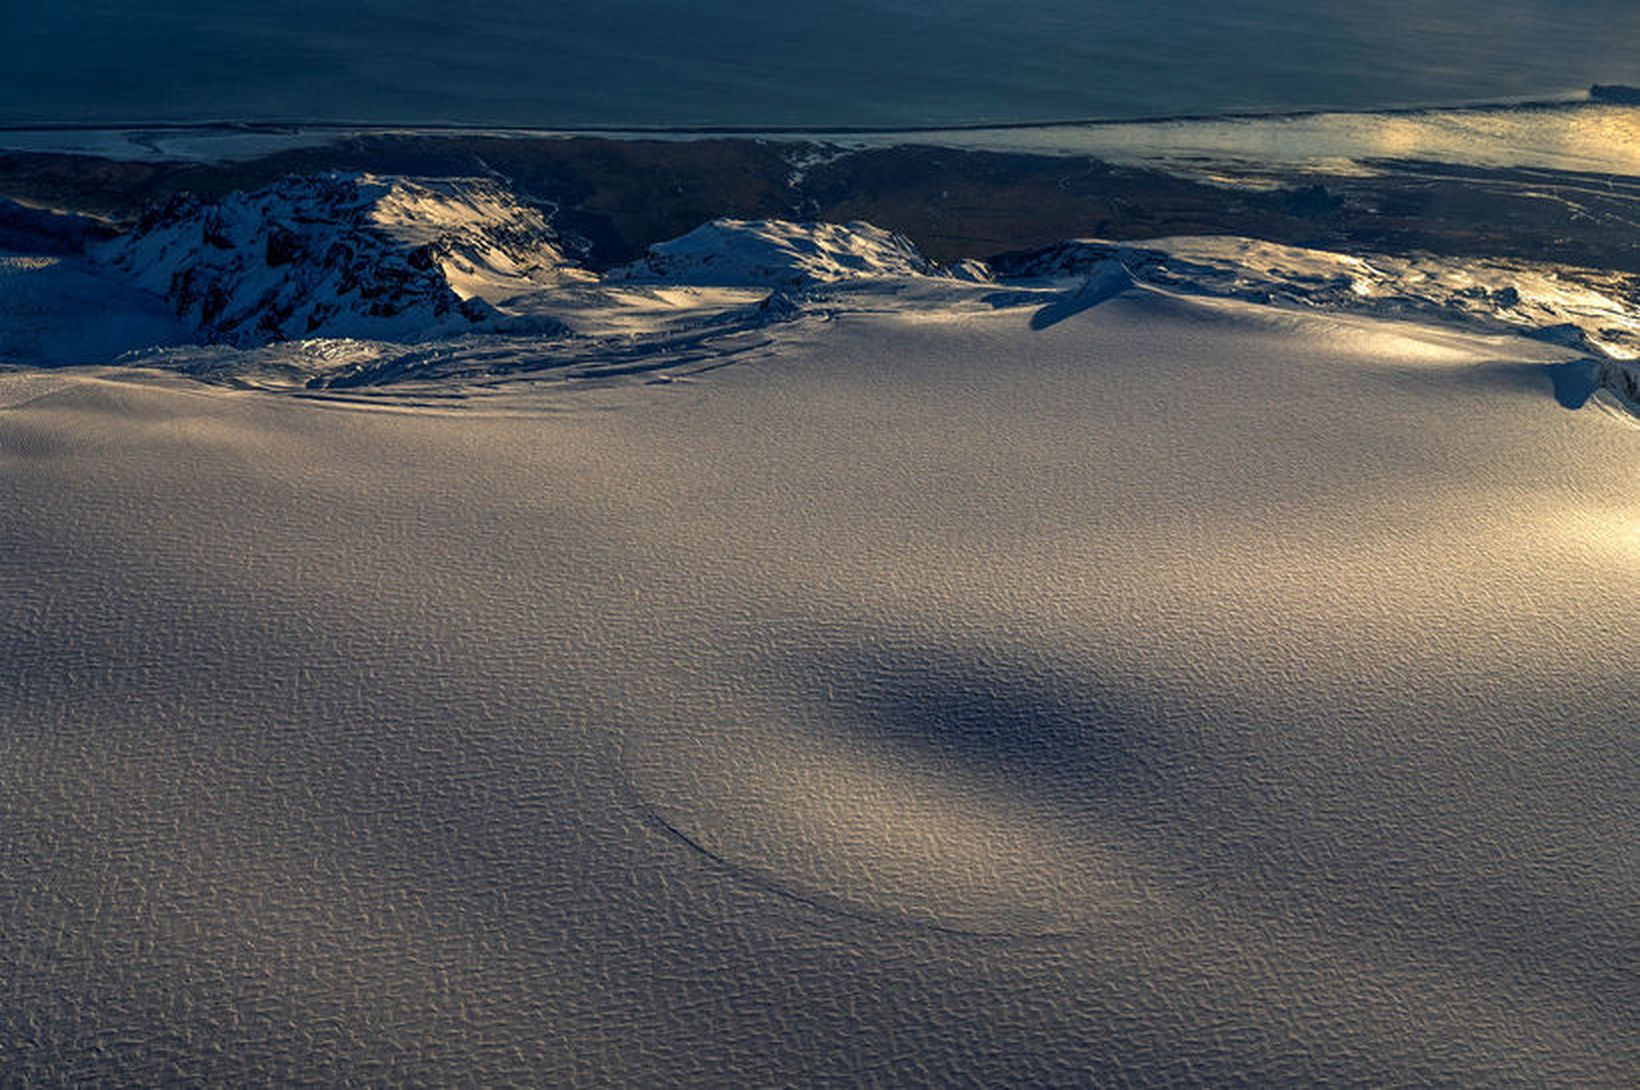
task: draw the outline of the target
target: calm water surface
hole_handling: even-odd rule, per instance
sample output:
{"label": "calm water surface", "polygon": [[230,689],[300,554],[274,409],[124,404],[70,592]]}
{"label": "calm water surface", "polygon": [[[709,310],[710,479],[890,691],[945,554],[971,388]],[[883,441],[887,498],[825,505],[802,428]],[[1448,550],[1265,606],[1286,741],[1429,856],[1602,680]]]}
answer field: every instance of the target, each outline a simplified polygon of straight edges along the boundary
{"label": "calm water surface", "polygon": [[1043,0],[1011,5],[954,0],[935,5],[894,0],[795,0],[779,4],[726,0],[504,0],[462,7],[422,0],[364,0],[344,5],[305,0],[273,0],[253,6],[191,0],[134,5],[125,0],[66,0],[53,4],[8,4],[0,48],[0,123],[281,118],[554,125],[908,125],[1167,116],[1242,110],[1343,109],[1503,100],[1572,94],[1594,82],[1640,82],[1640,6],[1629,0],[1472,0],[1356,2]]}

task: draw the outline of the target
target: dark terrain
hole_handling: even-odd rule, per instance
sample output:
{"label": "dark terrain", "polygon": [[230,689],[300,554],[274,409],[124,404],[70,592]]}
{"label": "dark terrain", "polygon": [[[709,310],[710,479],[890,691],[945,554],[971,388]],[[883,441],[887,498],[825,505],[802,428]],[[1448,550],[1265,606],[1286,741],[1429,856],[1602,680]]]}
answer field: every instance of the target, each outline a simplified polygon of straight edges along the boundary
{"label": "dark terrain", "polygon": [[[14,204],[0,206],[0,246],[35,248],[45,240],[66,248],[135,220],[144,208],[184,191],[206,196],[259,187],[286,175],[342,170],[433,176],[501,176],[525,199],[554,210],[556,224],[594,269],[630,260],[650,244],[679,235],[714,217],[865,220],[906,234],[934,259],[987,258],[1075,237],[1135,239],[1187,234],[1233,234],[1314,247],[1519,258],[1640,273],[1640,180],[1548,171],[1475,169],[1406,161],[1373,163],[1380,173],[1368,177],[1288,176],[1247,186],[1215,185],[1155,170],[1120,167],[1091,159],[904,146],[847,151],[809,143],[743,139],[674,140],[366,135],[233,163],[117,161],[82,155],[16,152],[0,154],[0,199],[101,217],[108,227],[43,216]],[[820,161],[798,175],[792,163],[806,156]]]}

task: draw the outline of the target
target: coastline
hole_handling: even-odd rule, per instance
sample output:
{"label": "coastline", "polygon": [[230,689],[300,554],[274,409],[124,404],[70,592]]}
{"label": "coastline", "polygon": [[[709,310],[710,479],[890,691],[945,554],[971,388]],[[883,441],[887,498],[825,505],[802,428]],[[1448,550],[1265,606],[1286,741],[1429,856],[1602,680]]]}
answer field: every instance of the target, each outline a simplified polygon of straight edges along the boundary
{"label": "coastline", "polygon": [[1329,115],[1398,116],[1432,113],[1554,108],[1594,103],[1634,104],[1608,94],[1613,87],[1624,91],[1623,85],[1595,85],[1589,92],[1453,102],[1432,102],[1356,109],[1322,106],[1281,109],[1144,115],[1131,117],[1080,117],[1049,119],[993,120],[899,125],[773,125],[515,124],[491,122],[320,119],[316,118],[122,119],[79,121],[16,120],[0,122],[0,133],[76,131],[100,132],[229,130],[238,131],[318,130],[355,133],[406,132],[514,133],[527,135],[650,136],[749,136],[910,135],[945,132],[1034,129],[1070,126],[1136,126],[1188,122],[1279,120]]}
{"label": "coastline", "polygon": [[[0,152],[0,199],[100,218],[119,226],[180,191],[207,197],[262,186],[283,176],[339,170],[426,176],[500,177],[584,243],[582,255],[592,268],[625,262],[716,217],[864,220],[907,235],[936,260],[983,259],[1081,237],[1138,240],[1180,235],[1230,234],[1301,246],[1545,261],[1640,273],[1640,173],[1464,164],[1404,141],[1400,150],[1341,133],[1342,150],[1358,149],[1358,158],[1323,157],[1313,162],[1260,158],[1259,135],[1232,134],[1229,151],[1246,136],[1243,155],[1191,153],[1198,130],[1161,133],[1156,142],[1117,154],[923,143],[675,137],[548,136],[444,131],[301,134],[217,129],[192,158],[167,156],[165,141],[124,135],[108,154],[15,150]],[[1640,108],[1584,105],[1579,111],[1612,115],[1640,133]],[[240,142],[241,156],[212,156],[212,141]],[[112,133],[86,130],[90,145]]]}
{"label": "coastline", "polygon": [[997,121],[901,126],[671,126],[545,125],[280,119],[249,119],[10,123],[0,125],[0,151],[84,154],[121,159],[224,162],[353,140],[379,138],[592,139],[674,141],[741,139],[783,143],[807,142],[849,148],[919,145],[1064,156],[1086,155],[1134,166],[1156,165],[1206,177],[1219,165],[1242,169],[1261,163],[1271,168],[1361,172],[1369,159],[1418,158],[1482,167],[1535,167],[1640,176],[1640,107],[1617,86],[1575,96],[1406,106],[1377,110],[1304,109],[1165,115],[1151,117]]}

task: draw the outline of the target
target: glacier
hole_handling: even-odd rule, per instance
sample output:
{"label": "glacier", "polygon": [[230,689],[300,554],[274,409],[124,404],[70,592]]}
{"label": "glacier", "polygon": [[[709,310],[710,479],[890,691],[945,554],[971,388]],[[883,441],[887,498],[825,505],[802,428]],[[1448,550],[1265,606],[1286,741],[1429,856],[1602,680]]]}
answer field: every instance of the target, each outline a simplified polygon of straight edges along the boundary
{"label": "glacier", "polygon": [[1634,648],[1640,639],[1634,280],[1624,274],[1557,264],[1304,249],[1241,238],[1085,239],[954,266],[869,223],[715,220],[616,268],[593,268],[552,214],[491,179],[326,173],[214,200],[178,199],[115,239],[0,259],[0,974],[0,1081],[47,1084],[778,1085],[1627,1085],[1632,1079]]}
{"label": "glacier", "polygon": [[1569,359],[1585,359],[1606,402],[1633,410],[1640,343],[1640,275],[1541,262],[1326,251],[1220,235],[1117,243],[1089,238],[947,267],[929,259],[907,238],[868,224],[719,219],[663,243],[628,264],[598,271],[552,226],[552,208],[527,204],[495,179],[335,174],[290,177],[264,189],[205,201],[184,194],[148,211],[130,230],[71,254],[13,255],[0,266],[0,312],[17,316],[0,333],[0,357],[18,363],[105,364],[178,371],[214,381],[288,391],[529,382],[683,378],[767,350],[776,327],[886,311],[946,318],[1001,308],[1025,309],[1039,328],[1131,290],[1221,298],[1286,310],[1363,315],[1529,338],[1564,347]]}

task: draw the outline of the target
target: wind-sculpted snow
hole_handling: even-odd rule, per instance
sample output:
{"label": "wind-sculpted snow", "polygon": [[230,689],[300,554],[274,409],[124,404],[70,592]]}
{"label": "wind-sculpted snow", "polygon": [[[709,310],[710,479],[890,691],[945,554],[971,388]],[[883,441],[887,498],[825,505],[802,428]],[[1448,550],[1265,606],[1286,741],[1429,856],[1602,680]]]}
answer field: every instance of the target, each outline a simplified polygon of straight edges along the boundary
{"label": "wind-sculpted snow", "polygon": [[[420,346],[473,364],[396,400],[402,378],[342,404],[232,391],[149,369],[17,369],[0,379],[0,1082],[22,1086],[1295,1086],[1632,1087],[1635,1058],[1635,647],[1640,644],[1640,434],[1610,414],[1560,409],[1543,369],[1584,358],[1557,344],[1433,323],[1267,305],[1156,286],[1107,264],[1100,274],[1002,286],[913,279],[855,301],[788,296],[807,316],[756,330],[766,346],[683,383],[515,384],[467,400],[484,342],[526,360],[528,338],[474,337]],[[328,340],[341,366],[409,347]],[[295,348],[192,348],[192,365]]]}
{"label": "wind-sculpted snow", "polygon": [[[150,213],[132,232],[95,250],[101,268],[65,256],[9,257],[0,262],[0,313],[17,316],[0,331],[0,357],[23,363],[111,363],[183,372],[214,382],[293,390],[444,385],[450,389],[505,380],[657,380],[701,373],[778,348],[781,327],[806,328],[840,316],[892,312],[939,322],[999,310],[1026,310],[1039,332],[1131,292],[1218,297],[1286,309],[1368,315],[1484,332],[1518,334],[1562,347],[1567,359],[1590,358],[1590,381],[1619,406],[1635,407],[1633,360],[1640,355],[1640,279],[1631,274],[1521,261],[1331,252],[1228,237],[1162,239],[1142,244],[1081,240],[982,262],[937,265],[904,237],[866,223],[718,220],[653,248],[643,259],[599,275],[568,260],[549,221],[493,181],[334,174],[300,178],[207,204],[184,196]],[[181,325],[164,318],[158,296],[180,316]]]}
{"label": "wind-sculpted snow", "polygon": [[1236,238],[1171,238],[1143,244],[1122,244],[1096,240],[1071,241],[1028,254],[1012,255],[995,263],[998,274],[1018,279],[1103,276],[1114,261],[1140,281],[1179,291],[1281,305],[1413,319],[1519,333],[1621,359],[1640,358],[1640,275],[1516,261],[1339,253]]}
{"label": "wind-sculpted snow", "polygon": [[569,266],[542,214],[519,204],[504,188],[485,180],[380,178],[368,175],[334,174],[287,179],[266,189],[207,203],[185,195],[149,212],[130,235],[106,246],[99,257],[139,286],[165,297],[178,314],[212,341],[244,346],[291,339],[333,336],[420,340],[478,328],[508,325],[507,298],[584,276]]}

